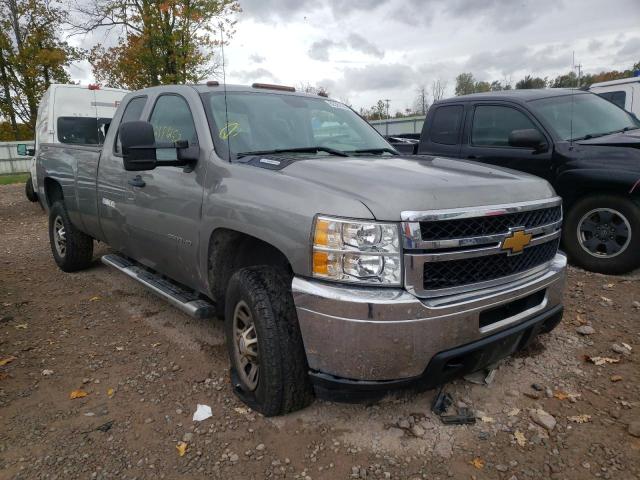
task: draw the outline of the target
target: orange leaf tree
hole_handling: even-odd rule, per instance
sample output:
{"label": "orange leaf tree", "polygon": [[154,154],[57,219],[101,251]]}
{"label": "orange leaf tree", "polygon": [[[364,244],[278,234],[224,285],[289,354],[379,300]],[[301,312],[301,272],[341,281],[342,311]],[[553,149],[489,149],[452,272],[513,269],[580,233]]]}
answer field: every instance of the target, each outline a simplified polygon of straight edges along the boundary
{"label": "orange leaf tree", "polygon": [[200,81],[215,74],[218,67],[215,53],[221,41],[220,32],[223,28],[225,43],[234,32],[235,14],[241,11],[237,0],[90,0],[75,8],[82,20],[73,26],[78,32],[88,32],[100,30],[117,31],[118,41],[114,46],[96,45],[90,52],[89,59],[98,82],[114,87],[134,89],[163,84],[176,84]]}

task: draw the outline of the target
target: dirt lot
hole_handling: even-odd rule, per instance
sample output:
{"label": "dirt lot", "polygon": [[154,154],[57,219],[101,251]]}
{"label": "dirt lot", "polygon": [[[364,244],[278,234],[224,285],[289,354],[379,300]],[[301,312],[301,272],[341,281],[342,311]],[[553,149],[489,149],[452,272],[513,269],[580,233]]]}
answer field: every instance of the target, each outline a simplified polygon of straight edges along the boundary
{"label": "dirt lot", "polygon": [[[46,218],[39,206],[25,201],[22,185],[0,186],[0,365],[0,418],[0,478],[26,479],[123,478],[256,478],[346,479],[351,478],[469,479],[590,478],[640,479],[640,283],[637,276],[605,277],[571,269],[564,322],[552,334],[543,336],[526,354],[502,362],[491,385],[479,385],[463,380],[447,386],[446,392],[475,410],[480,420],[472,426],[444,426],[429,410],[434,392],[394,395],[375,405],[346,405],[317,401],[304,411],[271,420],[249,411],[232,395],[220,321],[197,321],[186,317],[125,276],[98,263],[106,248],[97,247],[95,267],[81,273],[65,274],[56,268],[49,249]],[[198,424],[191,419],[197,403],[211,405],[213,417]],[[183,440],[189,446],[182,457],[176,447]],[[81,390],[89,395],[71,400],[73,390]],[[586,357],[605,357],[595,364]],[[557,423],[551,431],[540,424]]]}

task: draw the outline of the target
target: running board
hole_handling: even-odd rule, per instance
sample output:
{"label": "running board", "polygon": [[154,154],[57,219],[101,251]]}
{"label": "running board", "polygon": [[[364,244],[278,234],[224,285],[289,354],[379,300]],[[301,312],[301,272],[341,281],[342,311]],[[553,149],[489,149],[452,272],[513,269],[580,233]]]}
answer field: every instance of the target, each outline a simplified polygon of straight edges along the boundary
{"label": "running board", "polygon": [[115,268],[141,283],[157,295],[164,299],[183,312],[192,317],[200,319],[215,317],[215,307],[213,303],[203,299],[196,294],[142,267],[138,264],[124,257],[114,254],[109,254],[101,257],[102,263]]}

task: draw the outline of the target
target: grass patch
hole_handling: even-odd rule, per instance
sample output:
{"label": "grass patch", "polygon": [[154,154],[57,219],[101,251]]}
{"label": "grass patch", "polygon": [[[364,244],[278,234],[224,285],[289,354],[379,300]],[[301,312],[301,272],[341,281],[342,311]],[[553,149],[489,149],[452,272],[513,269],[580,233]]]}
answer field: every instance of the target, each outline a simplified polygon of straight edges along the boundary
{"label": "grass patch", "polygon": [[19,183],[24,183],[28,179],[29,175],[28,173],[21,173],[19,174],[0,174],[0,185],[5,185]]}

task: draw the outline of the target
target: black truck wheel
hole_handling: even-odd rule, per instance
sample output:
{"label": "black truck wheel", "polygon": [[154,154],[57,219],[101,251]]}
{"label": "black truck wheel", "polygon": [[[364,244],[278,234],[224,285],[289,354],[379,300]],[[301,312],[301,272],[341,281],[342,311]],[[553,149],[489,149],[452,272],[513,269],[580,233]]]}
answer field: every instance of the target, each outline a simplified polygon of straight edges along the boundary
{"label": "black truck wheel", "polygon": [[38,197],[33,187],[32,179],[30,175],[25,183],[25,194],[28,200],[32,202],[36,202],[38,201]]}
{"label": "black truck wheel", "polygon": [[623,274],[640,267],[640,208],[629,199],[612,195],[602,194],[582,198],[569,208],[563,232],[563,245],[572,263],[591,271],[608,274]]}
{"label": "black truck wheel", "polygon": [[50,243],[53,256],[56,263],[60,269],[66,272],[73,272],[86,268],[91,265],[93,253],[93,239],[89,236],[77,229],[71,222],[63,202],[56,201],[51,208],[49,218],[49,231]]}
{"label": "black truck wheel", "polygon": [[304,348],[289,284],[277,269],[266,266],[257,266],[241,269],[232,276],[228,285],[225,304],[225,335],[231,366],[231,378],[235,393],[249,406],[267,416],[281,415],[303,408],[311,402],[313,397]]}

